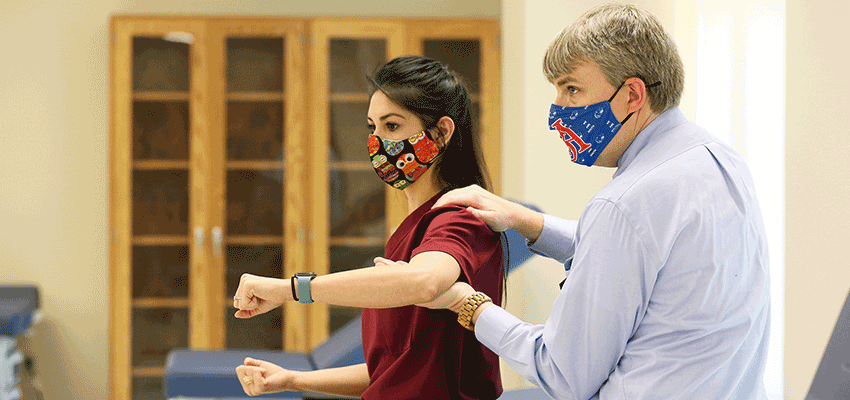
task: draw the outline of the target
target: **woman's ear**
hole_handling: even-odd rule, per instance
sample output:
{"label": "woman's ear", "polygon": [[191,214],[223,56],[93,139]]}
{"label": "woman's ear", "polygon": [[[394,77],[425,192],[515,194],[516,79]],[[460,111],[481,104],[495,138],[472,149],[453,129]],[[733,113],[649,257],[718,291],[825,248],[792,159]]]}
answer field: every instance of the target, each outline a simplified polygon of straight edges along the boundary
{"label": "woman's ear", "polygon": [[438,132],[435,137],[435,140],[444,148],[449,142],[454,132],[455,126],[454,122],[451,118],[447,116],[443,116],[438,120],[436,125]]}

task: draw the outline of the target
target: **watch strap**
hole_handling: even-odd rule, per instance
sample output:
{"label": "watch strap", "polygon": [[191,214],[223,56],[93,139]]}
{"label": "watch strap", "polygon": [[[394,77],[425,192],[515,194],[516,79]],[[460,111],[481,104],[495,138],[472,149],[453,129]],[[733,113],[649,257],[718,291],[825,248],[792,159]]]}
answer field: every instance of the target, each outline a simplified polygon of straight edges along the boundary
{"label": "watch strap", "polygon": [[295,275],[297,282],[297,298],[299,303],[308,304],[313,302],[311,291],[311,281],[317,276],[313,273],[300,273]]}
{"label": "watch strap", "polygon": [[466,299],[458,314],[458,321],[460,325],[469,330],[474,330],[474,326],[472,322],[472,318],[476,310],[483,304],[487,302],[492,302],[491,298],[482,292],[475,292]]}
{"label": "watch strap", "polygon": [[298,301],[299,299],[296,289],[296,277],[293,275],[290,279],[292,296],[295,301]]}

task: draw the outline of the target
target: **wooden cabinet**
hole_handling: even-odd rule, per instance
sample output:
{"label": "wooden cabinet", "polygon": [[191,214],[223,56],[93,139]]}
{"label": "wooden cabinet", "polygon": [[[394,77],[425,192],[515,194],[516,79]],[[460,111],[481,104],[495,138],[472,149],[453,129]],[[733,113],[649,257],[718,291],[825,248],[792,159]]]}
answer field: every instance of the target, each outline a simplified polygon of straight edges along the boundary
{"label": "wooden cabinet", "polygon": [[422,54],[442,60],[465,77],[472,90],[485,156],[497,192],[500,160],[498,22],[489,20],[446,20],[250,17],[117,17],[112,20],[111,78],[110,323],[110,395],[112,399],[163,399],[161,381],[166,353],[174,347],[207,348],[255,348],[307,351],[325,340],[329,334],[359,314],[359,310],[318,304],[287,304],[283,308],[249,320],[234,319],[231,297],[243,272],[283,278],[304,270],[321,274],[367,266],[375,256],[382,255],[385,240],[406,214],[404,195],[380,182],[367,159],[365,117],[370,97],[366,77],[387,60],[402,54]]}

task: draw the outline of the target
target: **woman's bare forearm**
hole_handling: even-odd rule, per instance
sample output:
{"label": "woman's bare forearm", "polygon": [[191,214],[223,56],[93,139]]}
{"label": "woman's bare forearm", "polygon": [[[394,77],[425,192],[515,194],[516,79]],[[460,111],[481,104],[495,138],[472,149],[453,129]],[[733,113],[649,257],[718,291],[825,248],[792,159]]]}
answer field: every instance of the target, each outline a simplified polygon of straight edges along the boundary
{"label": "woman's bare forearm", "polygon": [[319,392],[343,396],[356,397],[360,397],[369,385],[369,377],[367,367],[365,363],[345,367],[333,368],[311,371],[296,372],[293,378],[293,386],[295,390]]}
{"label": "woman's bare forearm", "polygon": [[429,301],[444,291],[456,281],[460,274],[460,267],[452,257],[444,253],[430,252],[420,254],[413,258],[410,264],[381,266],[371,267],[319,276],[312,281],[311,290],[314,301],[343,306],[373,308],[390,308],[422,303]]}

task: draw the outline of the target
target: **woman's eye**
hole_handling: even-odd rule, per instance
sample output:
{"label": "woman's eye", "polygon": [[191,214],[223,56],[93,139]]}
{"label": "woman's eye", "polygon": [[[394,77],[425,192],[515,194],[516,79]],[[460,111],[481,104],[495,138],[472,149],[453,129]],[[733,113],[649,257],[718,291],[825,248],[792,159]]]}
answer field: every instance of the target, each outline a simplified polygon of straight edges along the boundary
{"label": "woman's eye", "polygon": [[376,126],[372,124],[367,124],[367,127],[370,132],[374,133],[376,128]]}
{"label": "woman's eye", "polygon": [[386,128],[391,132],[396,130],[399,126],[398,124],[389,122],[389,123],[386,124]]}

